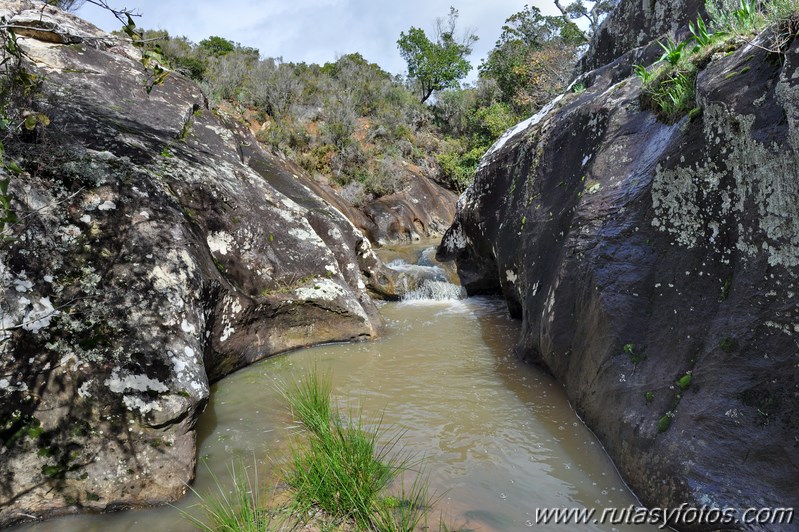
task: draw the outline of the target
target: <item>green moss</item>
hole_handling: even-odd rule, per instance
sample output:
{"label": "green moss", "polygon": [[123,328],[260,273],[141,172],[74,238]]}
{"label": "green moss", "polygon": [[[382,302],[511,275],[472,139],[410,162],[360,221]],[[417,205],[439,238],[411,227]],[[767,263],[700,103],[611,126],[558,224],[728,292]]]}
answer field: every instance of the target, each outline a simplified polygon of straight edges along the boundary
{"label": "green moss", "polygon": [[654,393],[650,391],[647,391],[645,394],[645,399],[647,404],[652,403],[654,400]]}
{"label": "green moss", "polygon": [[52,447],[44,447],[39,449],[37,453],[38,456],[47,458],[53,456],[55,453],[55,449]]}
{"label": "green moss", "polygon": [[92,492],[86,492],[86,500],[91,501],[98,501],[100,500],[100,496],[96,493]]}
{"label": "green moss", "polygon": [[683,391],[688,389],[692,381],[692,376],[691,372],[688,372],[685,374],[676,381],[677,386]]}
{"label": "green moss", "polygon": [[732,277],[730,274],[724,281],[721,288],[721,301],[725,301],[729,298],[731,287],[732,281]]}
{"label": "green moss", "polygon": [[41,473],[46,476],[50,478],[57,479],[63,479],[66,472],[66,469],[58,465],[48,465],[46,464],[41,467]]}
{"label": "green moss", "polygon": [[659,433],[663,433],[667,431],[670,427],[672,421],[672,417],[667,413],[659,418],[657,426]]}

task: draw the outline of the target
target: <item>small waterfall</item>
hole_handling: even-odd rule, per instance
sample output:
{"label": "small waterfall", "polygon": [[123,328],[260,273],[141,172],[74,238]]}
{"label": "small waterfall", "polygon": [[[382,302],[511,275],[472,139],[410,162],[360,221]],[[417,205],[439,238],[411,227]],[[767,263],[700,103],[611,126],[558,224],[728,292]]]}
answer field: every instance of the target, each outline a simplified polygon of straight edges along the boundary
{"label": "small waterfall", "polygon": [[444,281],[424,280],[419,287],[414,290],[407,292],[403,297],[403,301],[423,301],[427,300],[440,301],[448,301],[465,299],[467,296],[465,289],[461,286]]}
{"label": "small waterfall", "polygon": [[416,264],[411,264],[402,259],[395,259],[385,265],[399,273],[398,280],[404,290],[403,301],[451,301],[465,299],[467,296],[465,291],[461,286],[451,283],[449,273],[434,260],[435,248],[431,247],[422,251],[418,257]]}

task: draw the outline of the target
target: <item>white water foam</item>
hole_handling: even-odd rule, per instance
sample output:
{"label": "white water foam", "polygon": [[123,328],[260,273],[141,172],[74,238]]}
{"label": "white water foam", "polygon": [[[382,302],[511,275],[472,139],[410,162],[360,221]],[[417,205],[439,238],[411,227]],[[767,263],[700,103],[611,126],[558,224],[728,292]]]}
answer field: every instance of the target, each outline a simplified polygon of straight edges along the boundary
{"label": "white water foam", "polygon": [[416,302],[425,301],[457,301],[465,299],[467,296],[465,289],[461,286],[444,281],[424,280],[418,288],[403,295],[403,301],[412,301]]}

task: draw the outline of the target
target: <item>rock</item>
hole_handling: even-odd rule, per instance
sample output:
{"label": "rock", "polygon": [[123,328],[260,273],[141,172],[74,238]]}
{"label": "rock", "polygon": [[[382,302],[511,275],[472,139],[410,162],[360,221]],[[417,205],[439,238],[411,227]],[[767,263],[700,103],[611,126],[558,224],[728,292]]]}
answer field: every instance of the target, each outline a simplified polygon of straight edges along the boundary
{"label": "rock", "polygon": [[[765,50],[770,41],[765,34],[751,44],[743,44],[731,55],[719,54],[698,74],[697,97],[702,110],[669,126],[641,107],[641,82],[622,75],[625,56],[587,75],[594,81],[583,94],[567,94],[507,135],[483,159],[475,184],[460,197],[456,219],[439,248],[439,257],[455,259],[464,285],[470,293],[501,291],[512,313],[524,321],[517,352],[525,359],[548,368],[564,385],[573,407],[602,441],[627,482],[645,505],[652,507],[792,507],[799,501],[799,424],[795,415],[799,404],[799,80],[799,41],[793,39],[780,57]],[[700,524],[683,522],[685,529],[702,529]],[[621,9],[642,3],[622,2]]]}
{"label": "rock", "polygon": [[589,50],[580,62],[580,72],[588,72],[612,62],[624,54],[640,47],[645,48],[648,53],[640,59],[648,64],[659,58],[663,51],[653,40],[660,39],[665,43],[668,38],[683,39],[690,35],[686,24],[695,21],[700,14],[707,20],[705,8],[705,0],[650,0],[634,1],[622,0],[617,7],[608,15],[592,38]]}
{"label": "rock", "polygon": [[0,251],[2,331],[0,373],[0,527],[24,519],[161,504],[180,498],[195,473],[195,422],[207,401],[210,383],[236,369],[273,354],[314,343],[375,337],[383,325],[368,292],[393,294],[391,274],[375,256],[366,237],[334,206],[311,192],[311,180],[262,150],[244,124],[209,109],[198,86],[176,74],[148,93],[138,53],[128,42],[105,34],[85,22],[39,2],[3,2],[4,14],[28,25],[34,12],[43,22],[36,31],[19,33],[19,43],[32,62],[26,66],[44,80],[32,106],[49,117],[51,125],[6,146],[6,157],[17,161],[25,173],[12,177],[9,190],[19,222],[6,226]]}
{"label": "rock", "polygon": [[[454,192],[431,179],[421,171],[409,170],[403,173],[405,184],[397,192],[376,198],[361,201],[356,204],[349,200],[338,190],[328,184],[313,183],[311,187],[314,193],[332,204],[346,216],[372,242],[379,246],[413,242],[422,239],[441,237],[453,221],[457,196]],[[298,173],[302,172],[297,165],[292,165]]]}

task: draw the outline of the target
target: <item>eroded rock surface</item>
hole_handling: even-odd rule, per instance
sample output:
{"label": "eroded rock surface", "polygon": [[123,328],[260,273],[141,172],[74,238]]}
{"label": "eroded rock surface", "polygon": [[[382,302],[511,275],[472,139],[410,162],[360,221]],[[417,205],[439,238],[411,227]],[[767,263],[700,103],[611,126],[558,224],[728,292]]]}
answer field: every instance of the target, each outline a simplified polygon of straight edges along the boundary
{"label": "eroded rock surface", "polygon": [[240,367],[272,354],[313,343],[374,337],[382,323],[367,291],[392,295],[391,280],[367,240],[340,211],[310,192],[311,182],[259,148],[246,126],[210,110],[196,85],[174,74],[147,95],[145,75],[134,47],[64,13],[36,2],[17,1],[0,4],[2,14],[35,29],[19,32],[19,42],[31,61],[27,67],[44,80],[33,110],[47,114],[52,124],[19,142],[6,143],[7,156],[17,161],[26,172],[11,178],[10,192],[19,222],[8,226],[0,252],[2,331],[0,352],[0,526],[25,518],[157,504],[178,499],[193,476],[195,461],[195,423],[208,398],[209,383]]}
{"label": "eroded rock surface", "polygon": [[484,159],[475,184],[460,198],[455,222],[443,240],[438,256],[457,259],[461,279],[470,293],[502,291],[513,314],[524,320],[518,351],[523,358],[548,368],[563,384],[577,412],[598,435],[632,488],[648,506],[795,507],[799,502],[799,303],[799,52],[799,41],[793,40],[782,55],[767,53],[768,41],[763,37],[730,55],[718,54],[698,76],[697,91],[702,114],[668,126],[640,106],[641,84],[637,78],[619,74],[626,58],[590,73],[593,84],[583,94],[567,94],[500,141]]}

